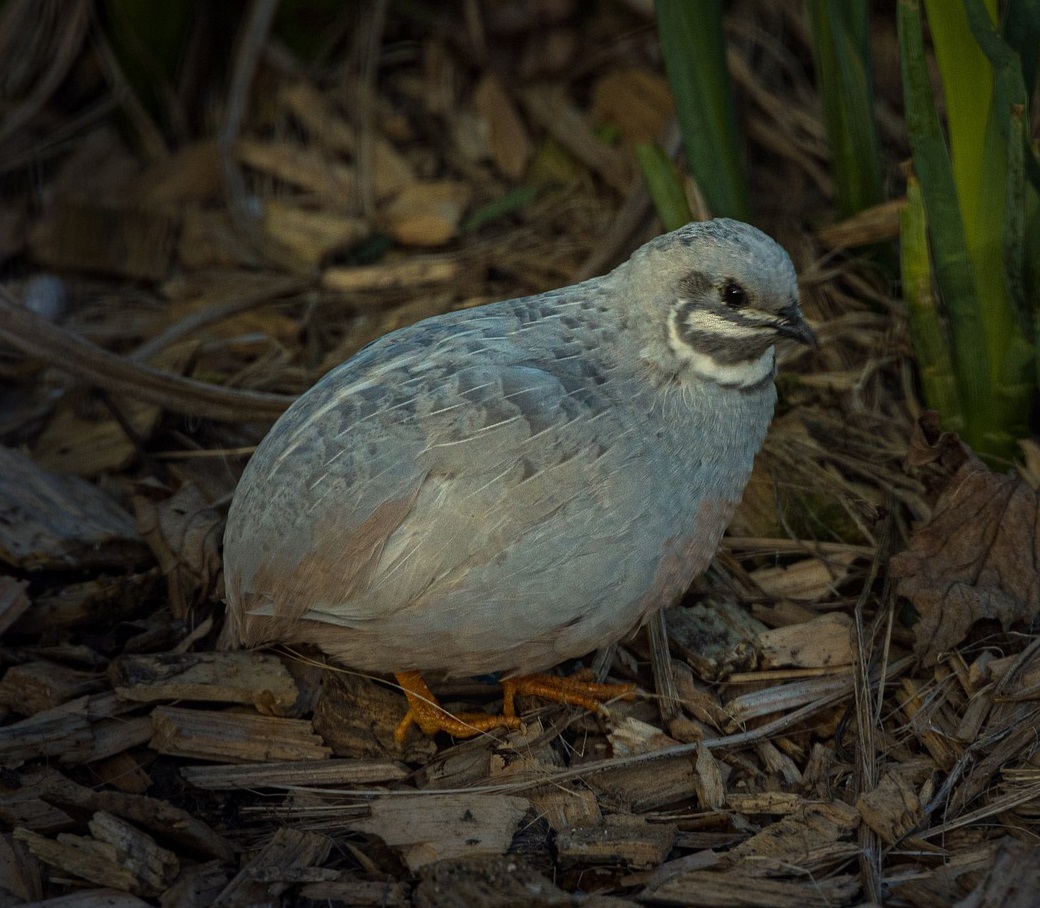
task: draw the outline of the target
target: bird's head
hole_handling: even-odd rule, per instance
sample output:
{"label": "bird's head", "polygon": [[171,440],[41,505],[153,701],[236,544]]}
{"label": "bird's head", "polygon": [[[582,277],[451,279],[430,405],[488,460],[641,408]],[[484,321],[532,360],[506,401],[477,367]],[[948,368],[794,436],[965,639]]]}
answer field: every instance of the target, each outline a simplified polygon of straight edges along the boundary
{"label": "bird's head", "polygon": [[638,251],[626,265],[630,290],[652,308],[646,315],[657,323],[646,354],[660,361],[662,367],[675,372],[687,370],[725,386],[752,387],[773,376],[775,369],[775,342],[780,338],[791,338],[815,347],[817,338],[801,313],[795,269],[786,251],[766,234],[747,224],[729,218],[692,223],[652,241]]}

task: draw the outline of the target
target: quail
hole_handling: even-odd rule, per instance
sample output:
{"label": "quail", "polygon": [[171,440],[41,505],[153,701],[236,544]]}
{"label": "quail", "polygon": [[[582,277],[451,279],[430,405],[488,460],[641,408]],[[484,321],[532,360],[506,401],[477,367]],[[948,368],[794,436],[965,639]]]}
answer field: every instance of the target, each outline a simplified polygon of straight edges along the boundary
{"label": "quail", "polygon": [[[461,736],[500,726],[517,727],[511,697],[521,690],[591,707],[619,689],[540,673],[617,640],[678,598],[711,561],[742,494],[775,408],[776,340],[787,337],[814,346],[815,338],[800,309],[795,270],[784,248],[752,226],[728,218],[690,224],[650,241],[609,274],[561,289],[440,315],[383,336],[323,377],[278,420],[247,465],[230,507],[224,539],[226,646],[313,645],[331,660],[360,671],[395,675],[408,697],[409,711],[395,733],[402,743],[411,723]],[[448,715],[425,686],[423,676],[483,675],[496,672],[507,684],[504,715]]]}

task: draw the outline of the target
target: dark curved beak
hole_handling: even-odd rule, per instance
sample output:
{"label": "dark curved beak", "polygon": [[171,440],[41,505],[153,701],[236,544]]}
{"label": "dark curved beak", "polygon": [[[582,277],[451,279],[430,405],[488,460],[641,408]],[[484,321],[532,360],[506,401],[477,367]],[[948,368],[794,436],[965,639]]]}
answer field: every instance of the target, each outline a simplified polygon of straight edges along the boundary
{"label": "dark curved beak", "polygon": [[796,340],[814,349],[818,348],[818,343],[816,335],[805,319],[797,303],[793,303],[781,311],[775,326],[776,331],[782,336]]}

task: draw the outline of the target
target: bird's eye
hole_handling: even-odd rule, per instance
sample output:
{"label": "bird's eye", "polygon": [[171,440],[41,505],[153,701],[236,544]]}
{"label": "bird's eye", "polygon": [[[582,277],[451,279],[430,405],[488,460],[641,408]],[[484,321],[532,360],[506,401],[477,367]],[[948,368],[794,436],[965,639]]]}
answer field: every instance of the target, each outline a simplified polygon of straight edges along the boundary
{"label": "bird's eye", "polygon": [[738,309],[746,307],[749,303],[748,295],[745,289],[738,283],[731,280],[726,283],[722,289],[721,294],[722,301],[727,307]]}

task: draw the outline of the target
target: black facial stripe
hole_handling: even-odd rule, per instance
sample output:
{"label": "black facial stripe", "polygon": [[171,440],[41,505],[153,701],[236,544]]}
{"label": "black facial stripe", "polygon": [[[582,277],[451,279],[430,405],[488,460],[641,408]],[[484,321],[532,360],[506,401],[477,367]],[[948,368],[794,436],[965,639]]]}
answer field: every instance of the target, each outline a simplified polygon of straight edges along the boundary
{"label": "black facial stripe", "polygon": [[[708,306],[693,300],[679,300],[676,308],[673,312],[674,329],[679,339],[696,352],[709,356],[720,365],[731,365],[757,360],[776,342],[772,332],[760,330],[768,326],[747,317],[738,310],[733,310],[720,304]],[[688,322],[688,316],[695,312],[707,312],[725,322],[752,329],[754,333],[741,338],[729,333],[716,333],[702,327],[691,326]]]}
{"label": "black facial stripe", "polygon": [[713,284],[710,278],[702,272],[694,270],[690,272],[680,281],[679,285],[680,295],[683,297],[689,297],[693,298],[704,297],[711,292]]}
{"label": "black facial stripe", "polygon": [[[755,296],[735,278],[728,277],[719,282],[712,281],[705,273],[695,270],[690,272],[679,281],[680,305],[692,304],[696,307],[703,307],[735,322],[740,322],[740,311],[754,306]],[[731,286],[739,288],[747,300],[739,306],[734,306],[726,301],[726,290]]]}
{"label": "black facial stripe", "polygon": [[774,342],[774,339],[767,335],[744,338],[680,330],[680,338],[694,351],[710,357],[719,365],[734,365],[758,360]]}

